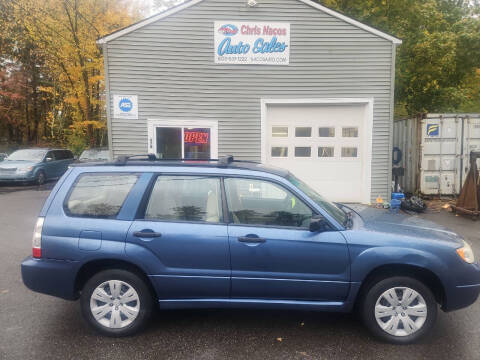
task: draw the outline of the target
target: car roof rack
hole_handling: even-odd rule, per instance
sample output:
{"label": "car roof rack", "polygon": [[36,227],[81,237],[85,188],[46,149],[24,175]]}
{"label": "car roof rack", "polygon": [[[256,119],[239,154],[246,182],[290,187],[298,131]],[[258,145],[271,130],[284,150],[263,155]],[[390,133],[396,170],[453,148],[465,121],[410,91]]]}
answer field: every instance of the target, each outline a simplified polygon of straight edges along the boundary
{"label": "car roof rack", "polygon": [[235,160],[233,155],[222,156],[217,159],[188,159],[184,158],[178,159],[161,159],[157,158],[155,154],[137,154],[139,155],[120,156],[114,161],[114,165],[122,166],[127,164],[130,160],[146,161],[150,162],[149,165],[151,165],[151,162],[163,162],[176,163],[183,162],[199,164],[204,163],[209,163],[213,166],[216,161],[216,166],[221,167],[226,167],[233,163],[247,163],[258,164],[260,163],[255,161],[241,160]]}

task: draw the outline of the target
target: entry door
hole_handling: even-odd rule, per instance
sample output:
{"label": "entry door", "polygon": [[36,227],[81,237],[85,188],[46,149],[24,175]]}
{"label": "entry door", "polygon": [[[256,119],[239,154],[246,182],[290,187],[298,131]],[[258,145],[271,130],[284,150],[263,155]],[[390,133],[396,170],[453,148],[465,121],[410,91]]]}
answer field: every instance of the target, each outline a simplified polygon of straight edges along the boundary
{"label": "entry door", "polygon": [[149,146],[148,153],[154,153],[159,159],[189,159],[196,160],[218,158],[218,127],[216,122],[212,121],[199,121],[167,120],[163,121],[157,120],[149,120]]}
{"label": "entry door", "polygon": [[313,233],[308,229],[313,213],[311,209],[288,190],[277,184],[264,180],[237,178],[229,178],[224,181],[230,216],[233,223],[228,227],[232,269],[232,283],[231,298],[300,300],[344,301],[349,291],[349,261],[346,241],[338,231]]}
{"label": "entry door", "polygon": [[228,298],[230,287],[230,261],[228,244],[227,225],[223,223],[221,195],[219,178],[202,176],[181,176],[159,175],[155,183],[143,219],[134,221],[127,236],[127,242],[139,245],[155,256],[156,260],[146,265],[149,269],[160,299],[211,298]]}

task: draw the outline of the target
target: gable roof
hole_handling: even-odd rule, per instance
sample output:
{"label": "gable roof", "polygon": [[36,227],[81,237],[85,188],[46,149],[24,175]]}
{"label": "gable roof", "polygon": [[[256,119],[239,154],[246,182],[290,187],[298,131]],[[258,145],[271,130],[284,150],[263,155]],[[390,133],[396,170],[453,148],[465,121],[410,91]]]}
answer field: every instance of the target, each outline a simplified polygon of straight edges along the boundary
{"label": "gable roof", "polygon": [[[179,5],[140,21],[124,28],[116,31],[98,39],[96,44],[103,44],[116,39],[131,32],[157,21],[181,11],[199,3],[204,0],[190,0]],[[397,45],[402,43],[402,40],[381,31],[373,27],[369,26],[351,18],[331,9],[317,3],[311,0],[298,0],[312,7],[324,12],[345,22],[364,30],[389,41]]]}

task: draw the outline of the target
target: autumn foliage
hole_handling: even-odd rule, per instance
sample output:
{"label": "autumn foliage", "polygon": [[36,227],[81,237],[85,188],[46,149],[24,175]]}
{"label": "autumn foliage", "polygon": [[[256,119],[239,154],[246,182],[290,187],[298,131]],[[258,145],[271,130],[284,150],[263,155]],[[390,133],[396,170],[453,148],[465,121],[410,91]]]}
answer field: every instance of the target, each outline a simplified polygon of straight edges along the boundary
{"label": "autumn foliage", "polygon": [[102,145],[106,143],[103,55],[96,43],[97,38],[130,24],[139,18],[138,9],[133,9],[127,0],[0,0],[0,136],[19,144],[32,144],[53,143],[59,145],[68,145],[78,151],[87,146]]}

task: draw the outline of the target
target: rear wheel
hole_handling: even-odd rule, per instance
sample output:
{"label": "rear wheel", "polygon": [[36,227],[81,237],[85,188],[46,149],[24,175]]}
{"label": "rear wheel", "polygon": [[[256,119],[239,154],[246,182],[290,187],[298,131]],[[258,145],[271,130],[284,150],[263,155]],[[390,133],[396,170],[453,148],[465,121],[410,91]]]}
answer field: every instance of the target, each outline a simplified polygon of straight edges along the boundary
{"label": "rear wheel", "polygon": [[134,273],[128,271],[117,269],[103,271],[95,275],[87,281],[82,291],[81,298],[81,306],[83,315],[86,320],[94,329],[107,336],[128,336],[138,332],[145,326],[151,314],[153,303],[151,294],[147,285],[144,280]]}
{"label": "rear wheel", "polygon": [[406,277],[394,277],[382,280],[374,284],[366,293],[361,308],[362,315],[364,322],[374,335],[386,341],[397,344],[408,344],[416,341],[426,334],[433,326],[435,322],[437,314],[437,304],[434,296],[431,290],[422,283],[412,278]]}

